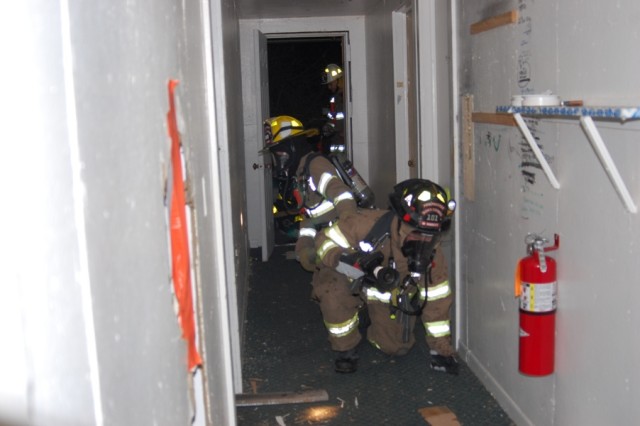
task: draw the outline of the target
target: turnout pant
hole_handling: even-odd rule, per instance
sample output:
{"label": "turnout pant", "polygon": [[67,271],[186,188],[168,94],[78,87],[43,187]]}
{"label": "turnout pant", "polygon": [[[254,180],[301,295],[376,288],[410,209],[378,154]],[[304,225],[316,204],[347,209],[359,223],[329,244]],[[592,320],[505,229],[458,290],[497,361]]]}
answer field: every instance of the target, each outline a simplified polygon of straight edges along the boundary
{"label": "turnout pant", "polygon": [[321,267],[314,274],[312,281],[312,298],[319,303],[325,326],[328,332],[328,339],[333,350],[338,351],[345,351],[355,348],[362,339],[358,329],[358,313],[363,304],[359,296],[352,294],[349,280],[343,275],[328,267]]}

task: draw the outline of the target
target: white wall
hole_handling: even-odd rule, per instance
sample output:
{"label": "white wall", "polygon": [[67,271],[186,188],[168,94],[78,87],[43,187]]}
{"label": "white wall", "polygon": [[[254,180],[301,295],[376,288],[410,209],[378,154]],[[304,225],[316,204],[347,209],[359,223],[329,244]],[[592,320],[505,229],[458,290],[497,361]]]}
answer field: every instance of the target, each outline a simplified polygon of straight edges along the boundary
{"label": "white wall", "polygon": [[[230,306],[227,324],[225,312],[208,312],[209,316],[204,323],[204,327],[211,327],[211,334],[207,334],[207,351],[215,355],[213,359],[226,362],[227,348],[218,346],[231,338],[235,392],[241,392],[241,336],[244,322],[239,318],[246,302],[242,295],[249,277],[249,250],[247,232],[248,215],[245,189],[244,156],[242,114],[242,87],[241,82],[239,28],[235,0],[211,1],[213,74],[214,84],[212,95],[216,110],[214,115],[208,114],[217,135],[217,152],[211,151],[211,179],[219,182],[221,192],[213,195],[220,203],[212,213],[215,218],[217,210],[222,212],[222,222],[217,223],[222,235],[211,235],[210,246],[213,250],[212,254],[224,258],[226,262],[226,273],[221,275],[219,266],[213,262],[202,266],[211,274],[203,279],[204,283],[219,283],[225,285],[204,287],[203,300],[210,301],[216,300],[220,306]],[[230,373],[223,364],[220,369],[214,369],[221,377],[209,376],[209,385],[216,390],[213,394],[222,397],[226,386],[225,376]],[[231,409],[236,403],[225,398],[224,403]],[[222,417],[213,419],[223,423],[230,421]],[[212,404],[219,404],[220,400],[212,400]],[[226,413],[213,413],[215,417]]]}
{"label": "white wall", "polygon": [[366,20],[366,57],[367,83],[369,126],[368,130],[369,138],[367,145],[368,153],[368,168],[375,172],[369,173],[367,181],[376,195],[376,206],[383,208],[387,207],[387,197],[396,180],[395,153],[395,89],[393,59],[393,44],[392,7],[386,10],[381,8],[374,13],[367,15]]}
{"label": "white wall", "polygon": [[[417,10],[414,14],[417,20],[417,58],[419,86],[419,107],[421,164],[420,177],[434,180],[446,186],[452,186],[451,176],[453,160],[452,156],[450,106],[450,23],[448,3],[429,0],[416,2]],[[387,1],[374,12],[366,16],[367,67],[369,71],[367,79],[369,138],[367,145],[369,152],[369,169],[373,171],[369,175],[369,183],[376,194],[379,208],[388,208],[387,196],[397,182],[395,164],[395,84],[393,72],[393,43],[392,12],[411,4],[410,0]]]}
{"label": "white wall", "polygon": [[92,327],[91,294],[83,226],[84,216],[81,201],[76,202],[83,188],[75,186],[79,169],[71,168],[77,156],[77,141],[71,141],[67,123],[64,57],[60,6],[58,2],[39,2],[40,4],[11,4],[0,19],[0,47],[13,59],[0,70],[3,81],[10,81],[4,96],[1,119],[7,142],[0,169],[0,186],[4,199],[0,215],[3,237],[0,246],[0,264],[5,276],[0,282],[0,335],[4,344],[0,359],[0,422],[25,422],[29,419],[38,424],[56,421],[60,424],[91,424],[102,417],[96,353],[96,337]]}
{"label": "white wall", "polygon": [[[467,360],[517,424],[552,425],[635,424],[640,416],[637,361],[640,357],[640,342],[634,337],[640,324],[636,302],[640,292],[632,266],[637,260],[637,247],[640,242],[640,217],[626,210],[576,119],[533,119],[528,121],[562,188],[554,190],[541,170],[526,163],[531,156],[518,128],[484,124],[475,124],[475,201],[462,198],[459,205],[461,268],[460,285],[464,323],[460,343]],[[551,90],[565,99],[583,99],[589,104],[638,105],[640,101],[633,82],[640,69],[640,58],[630,52],[636,51],[640,5],[632,0],[596,3],[581,1],[545,2],[526,0],[496,2],[463,0],[459,2],[459,93],[474,95],[475,111],[494,112],[497,105],[509,104],[511,95]],[[516,261],[525,255],[524,236],[533,231],[551,239],[554,233],[560,234],[560,251],[552,253],[559,263],[555,375],[539,378],[526,377],[518,373],[518,309],[513,294],[513,280]],[[640,178],[638,171],[640,122],[622,123],[595,121],[635,202],[640,203]],[[470,36],[470,24],[514,8],[520,9],[520,22]],[[533,174],[533,183],[524,181],[523,172]]]}
{"label": "white wall", "polygon": [[[13,58],[2,70],[3,81],[10,83],[3,97],[2,121],[7,143],[0,178],[3,197],[2,222],[2,298],[0,334],[4,343],[0,361],[0,421],[21,420],[34,425],[136,424],[177,425],[191,422],[185,345],[173,307],[164,198],[165,181],[170,162],[166,118],[168,107],[167,81],[176,78],[184,126],[183,143],[193,162],[194,196],[202,244],[211,246],[201,251],[199,261],[207,268],[201,284],[212,292],[220,287],[212,271],[221,255],[212,242],[221,240],[213,216],[220,216],[214,201],[218,165],[212,162],[208,147],[212,137],[207,116],[212,110],[206,98],[212,98],[205,66],[206,58],[202,3],[181,6],[171,1],[102,4],[37,1],[12,5],[2,14],[2,50]],[[230,377],[228,343],[219,341],[206,346],[217,350],[203,351],[210,377],[217,379]],[[225,424],[234,424],[233,412],[228,419],[229,386],[219,381],[208,396],[212,413]],[[203,321],[229,318],[216,299],[203,301]],[[200,410],[196,420],[203,422],[204,413]]]}

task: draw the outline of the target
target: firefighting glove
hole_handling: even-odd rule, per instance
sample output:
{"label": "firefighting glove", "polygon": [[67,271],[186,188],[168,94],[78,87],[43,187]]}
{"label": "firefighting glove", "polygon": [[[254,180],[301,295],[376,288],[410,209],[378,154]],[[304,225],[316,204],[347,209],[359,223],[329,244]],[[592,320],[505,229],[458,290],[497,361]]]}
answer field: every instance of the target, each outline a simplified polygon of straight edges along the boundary
{"label": "firefighting glove", "polygon": [[316,251],[314,247],[302,247],[296,251],[297,259],[305,270],[311,272],[315,271],[316,267]]}
{"label": "firefighting glove", "polygon": [[374,271],[381,263],[383,259],[382,253],[378,252],[369,253],[357,251],[357,252],[349,254],[345,253],[341,254],[336,270],[341,273],[352,279],[359,279],[366,275],[371,279],[375,281]]}

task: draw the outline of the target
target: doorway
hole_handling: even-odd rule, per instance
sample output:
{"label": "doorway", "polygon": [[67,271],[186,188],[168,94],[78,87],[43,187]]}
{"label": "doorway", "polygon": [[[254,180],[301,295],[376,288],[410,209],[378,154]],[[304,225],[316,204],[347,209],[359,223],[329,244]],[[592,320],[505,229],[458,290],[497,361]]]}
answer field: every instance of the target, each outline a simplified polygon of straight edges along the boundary
{"label": "doorway", "polygon": [[[294,117],[303,123],[305,129],[316,128],[320,129],[327,120],[329,109],[329,100],[331,96],[327,86],[322,84],[322,72],[328,64],[336,64],[344,70],[344,86],[348,88],[348,64],[345,53],[344,34],[323,35],[314,36],[305,35],[293,37],[289,35],[272,38],[267,35],[267,46],[269,85],[269,115],[273,117],[285,115]],[[297,239],[299,222],[303,219],[299,214],[284,211],[278,193],[277,182],[274,181],[273,195],[274,201],[274,215],[275,245],[293,244]],[[349,133],[348,94],[345,92],[345,144],[348,153],[350,153]]]}
{"label": "doorway", "polygon": [[268,52],[270,112],[271,116],[290,115],[300,120],[307,127],[311,127],[320,119],[324,118],[327,114],[322,109],[327,107],[327,88],[321,84],[321,74],[325,66],[332,63],[336,64],[344,69],[344,59],[342,37],[316,37],[306,38],[268,39],[267,44]]}

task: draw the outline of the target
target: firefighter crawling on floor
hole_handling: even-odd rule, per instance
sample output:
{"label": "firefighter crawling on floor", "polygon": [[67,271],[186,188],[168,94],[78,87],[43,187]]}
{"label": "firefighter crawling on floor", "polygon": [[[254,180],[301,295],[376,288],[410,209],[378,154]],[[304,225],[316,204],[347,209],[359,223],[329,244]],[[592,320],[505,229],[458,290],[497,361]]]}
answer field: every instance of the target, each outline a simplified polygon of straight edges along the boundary
{"label": "firefighter crawling on floor", "polygon": [[430,181],[421,179],[409,179],[396,185],[390,196],[391,210],[367,209],[339,220],[319,233],[316,238],[318,270],[313,281],[313,298],[319,302],[332,349],[338,353],[334,368],[341,373],[352,373],[356,371],[358,357],[356,349],[362,338],[359,328],[360,314],[366,306],[370,323],[366,330],[366,340],[388,355],[405,355],[415,343],[414,327],[418,318],[423,322],[431,357],[430,366],[434,370],[458,375],[458,367],[451,341],[449,314],[453,299],[449,285],[446,261],[439,246],[440,235],[449,227],[455,204],[442,187]]}

